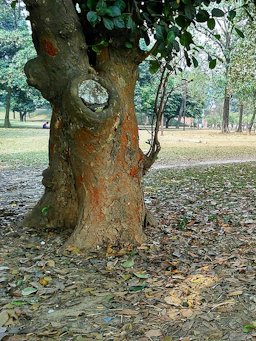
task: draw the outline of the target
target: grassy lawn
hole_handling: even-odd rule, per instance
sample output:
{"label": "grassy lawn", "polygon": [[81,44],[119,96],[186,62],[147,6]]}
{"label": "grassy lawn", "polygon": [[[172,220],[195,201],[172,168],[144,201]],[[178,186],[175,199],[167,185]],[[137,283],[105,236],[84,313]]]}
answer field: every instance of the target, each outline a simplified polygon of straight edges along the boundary
{"label": "grassy lawn", "polygon": [[[162,148],[159,155],[158,162],[164,164],[172,164],[189,163],[189,162],[214,160],[218,161],[225,160],[243,160],[256,159],[256,134],[251,135],[234,133],[226,134],[221,134],[220,131],[206,130],[184,130],[186,131],[181,130],[172,130],[164,131],[164,135],[159,137]],[[149,132],[142,130],[140,133],[141,146],[144,152],[148,149],[148,144],[144,143],[150,138]]]}
{"label": "grassy lawn", "polygon": [[41,166],[47,165],[48,159],[48,146],[49,130],[39,129],[32,129],[16,128],[8,129],[0,128],[0,165],[5,164],[13,166]]}
{"label": "grassy lawn", "polygon": [[[205,130],[169,130],[164,132],[164,136],[160,136],[160,140],[162,147],[157,163],[164,165],[172,165],[205,161],[242,160],[256,160],[256,134],[251,135],[234,133],[223,135],[219,131]],[[5,164],[14,165],[22,165],[26,166],[33,165],[47,165],[48,159],[48,148],[49,130],[45,130],[41,129],[42,121],[20,123],[17,121],[11,123],[18,126],[22,124],[22,127],[8,129],[0,128],[0,162]],[[150,137],[149,131],[144,130],[140,130],[140,142],[142,150],[146,152],[149,146],[146,142]]]}

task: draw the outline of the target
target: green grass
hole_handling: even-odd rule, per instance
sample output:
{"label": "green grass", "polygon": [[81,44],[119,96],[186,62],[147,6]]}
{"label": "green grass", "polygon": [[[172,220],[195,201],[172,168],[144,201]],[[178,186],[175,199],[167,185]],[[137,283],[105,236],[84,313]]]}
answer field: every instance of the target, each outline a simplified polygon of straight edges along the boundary
{"label": "green grass", "polygon": [[[13,113],[10,113],[10,121],[12,128],[25,128],[23,129],[30,128],[41,128],[44,121],[50,121],[51,115],[51,111],[48,109],[38,109],[34,111],[36,112],[30,114],[30,117],[27,117],[27,121],[25,122],[21,122],[19,118],[19,114],[17,112],[14,120],[13,115]],[[0,128],[4,126],[5,110],[3,107],[0,107]]]}
{"label": "green grass", "polygon": [[[256,160],[256,135],[234,134],[223,135],[218,132],[203,130],[189,130],[185,131],[179,130],[170,130],[164,132],[164,136],[160,136],[160,141],[162,145],[162,149],[159,155],[158,163],[163,164],[178,165],[184,163],[188,164],[199,161],[210,161],[237,160]],[[14,128],[8,129],[0,128],[0,162],[9,165],[41,165],[47,165],[48,159],[48,148],[49,130],[41,129],[41,121],[37,122],[26,122],[22,123],[22,128]],[[145,152],[148,148],[146,142],[150,135],[147,131],[140,131],[140,141],[141,147]],[[18,126],[21,123],[15,122]]]}
{"label": "green grass", "polygon": [[[175,164],[209,160],[214,161],[218,161],[235,159],[239,160],[248,159],[256,160],[256,134],[251,135],[234,133],[226,134],[222,134],[218,131],[206,130],[170,130],[164,131],[164,135],[159,137],[162,149],[159,154],[158,162],[165,164]],[[144,142],[150,138],[150,134],[146,131],[140,131],[140,140],[143,151],[147,151],[148,145]]]}
{"label": "green grass", "polygon": [[23,129],[14,128],[8,129],[0,128],[0,164],[16,166],[36,166],[47,165],[48,159],[48,148],[49,130],[39,129]]}

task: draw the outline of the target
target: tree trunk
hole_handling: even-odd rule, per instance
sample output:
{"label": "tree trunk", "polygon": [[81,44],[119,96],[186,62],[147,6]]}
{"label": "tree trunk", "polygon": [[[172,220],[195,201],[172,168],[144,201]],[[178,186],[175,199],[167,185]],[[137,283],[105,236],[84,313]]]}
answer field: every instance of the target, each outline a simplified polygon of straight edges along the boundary
{"label": "tree trunk", "polygon": [[243,111],[244,107],[242,101],[239,105],[239,121],[238,125],[237,132],[242,132],[242,127],[243,115]]}
{"label": "tree trunk", "polygon": [[6,110],[4,124],[4,128],[9,128],[11,127],[10,118],[10,112],[11,98],[11,94],[12,90],[11,87],[9,87],[7,88],[6,101]]}
{"label": "tree trunk", "polygon": [[227,88],[225,88],[224,104],[223,107],[223,116],[222,129],[222,133],[228,133],[229,131],[229,114],[230,100],[230,96],[227,90]]}
{"label": "tree trunk", "polygon": [[[71,0],[65,0],[53,2],[49,0],[38,1],[26,0],[32,23],[34,43],[39,57],[27,63],[25,70],[30,83],[41,91],[45,98],[52,102],[53,112],[50,128],[49,155],[49,168],[43,173],[44,195],[25,222],[31,226],[69,228],[73,231],[67,243],[81,249],[90,250],[95,249],[99,246],[133,244],[141,243],[144,237],[142,229],[145,216],[143,193],[141,186],[144,156],[138,146],[138,131],[133,99],[137,73],[138,62],[135,56],[126,49],[116,51],[109,48],[102,51],[92,67],[89,63],[83,32]],[[48,17],[47,25],[43,18]]]}
{"label": "tree trunk", "polygon": [[177,124],[177,128],[179,128],[181,123],[181,119],[184,114],[184,105],[183,96],[182,99],[179,109]]}
{"label": "tree trunk", "polygon": [[256,113],[256,92],[254,92],[253,95],[253,112],[250,122],[248,126],[248,132],[250,135],[255,121]]}
{"label": "tree trunk", "polygon": [[166,118],[165,126],[168,130],[169,126],[169,123],[171,119],[171,117],[167,117],[169,118]]}

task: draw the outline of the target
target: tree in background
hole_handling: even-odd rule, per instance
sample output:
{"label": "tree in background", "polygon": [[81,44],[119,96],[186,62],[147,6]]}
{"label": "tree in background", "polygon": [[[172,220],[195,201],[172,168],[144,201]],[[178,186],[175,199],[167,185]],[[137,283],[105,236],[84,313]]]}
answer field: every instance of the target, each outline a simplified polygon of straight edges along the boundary
{"label": "tree in background", "polygon": [[255,38],[256,22],[255,18],[256,12],[254,6],[250,6],[250,15],[241,10],[239,14],[240,16],[240,21],[243,22],[243,30],[245,34],[244,39],[238,40],[232,53],[231,66],[230,81],[233,92],[239,100],[239,122],[237,131],[242,133],[242,123],[244,107],[252,111],[250,122],[247,127],[249,134],[250,134],[255,121],[256,111],[256,51]]}
{"label": "tree in background", "polygon": [[20,6],[12,7],[8,1],[0,0],[1,13],[0,14],[0,87],[1,97],[6,109],[4,127],[8,128],[11,126],[10,121],[10,110],[16,110],[21,113],[21,117],[25,117],[25,113],[35,109],[38,102],[42,104],[42,100],[39,99],[39,93],[30,87],[28,86],[24,70],[24,65],[27,61],[29,59],[35,56],[35,52],[27,25],[24,18],[21,13],[22,9]]}
{"label": "tree in background", "polygon": [[[222,2],[218,8],[212,9],[217,17],[216,21],[207,21],[207,27],[199,26],[195,27],[197,31],[204,35],[206,40],[204,45],[206,45],[205,50],[208,51],[208,57],[211,67],[215,67],[217,60],[221,61],[222,67],[220,66],[223,76],[224,96],[222,124],[222,132],[225,133],[229,132],[229,118],[231,94],[230,84],[230,72],[232,52],[237,42],[238,37],[243,38],[244,36],[241,30],[236,26],[239,26],[239,21],[236,20],[237,12],[243,3],[236,4],[238,3],[234,1],[227,1],[226,3]],[[233,8],[238,5],[238,10]],[[200,44],[200,36],[198,41]]]}

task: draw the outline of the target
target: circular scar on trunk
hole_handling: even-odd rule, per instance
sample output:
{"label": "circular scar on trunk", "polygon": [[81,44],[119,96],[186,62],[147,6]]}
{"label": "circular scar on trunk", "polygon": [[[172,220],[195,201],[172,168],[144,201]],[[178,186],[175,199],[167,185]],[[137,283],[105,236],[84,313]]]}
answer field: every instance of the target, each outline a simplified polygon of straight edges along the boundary
{"label": "circular scar on trunk", "polygon": [[109,95],[106,89],[99,83],[93,80],[85,80],[79,85],[78,90],[78,94],[81,99],[88,108],[95,112],[100,112],[104,110],[107,106],[108,105]]}

